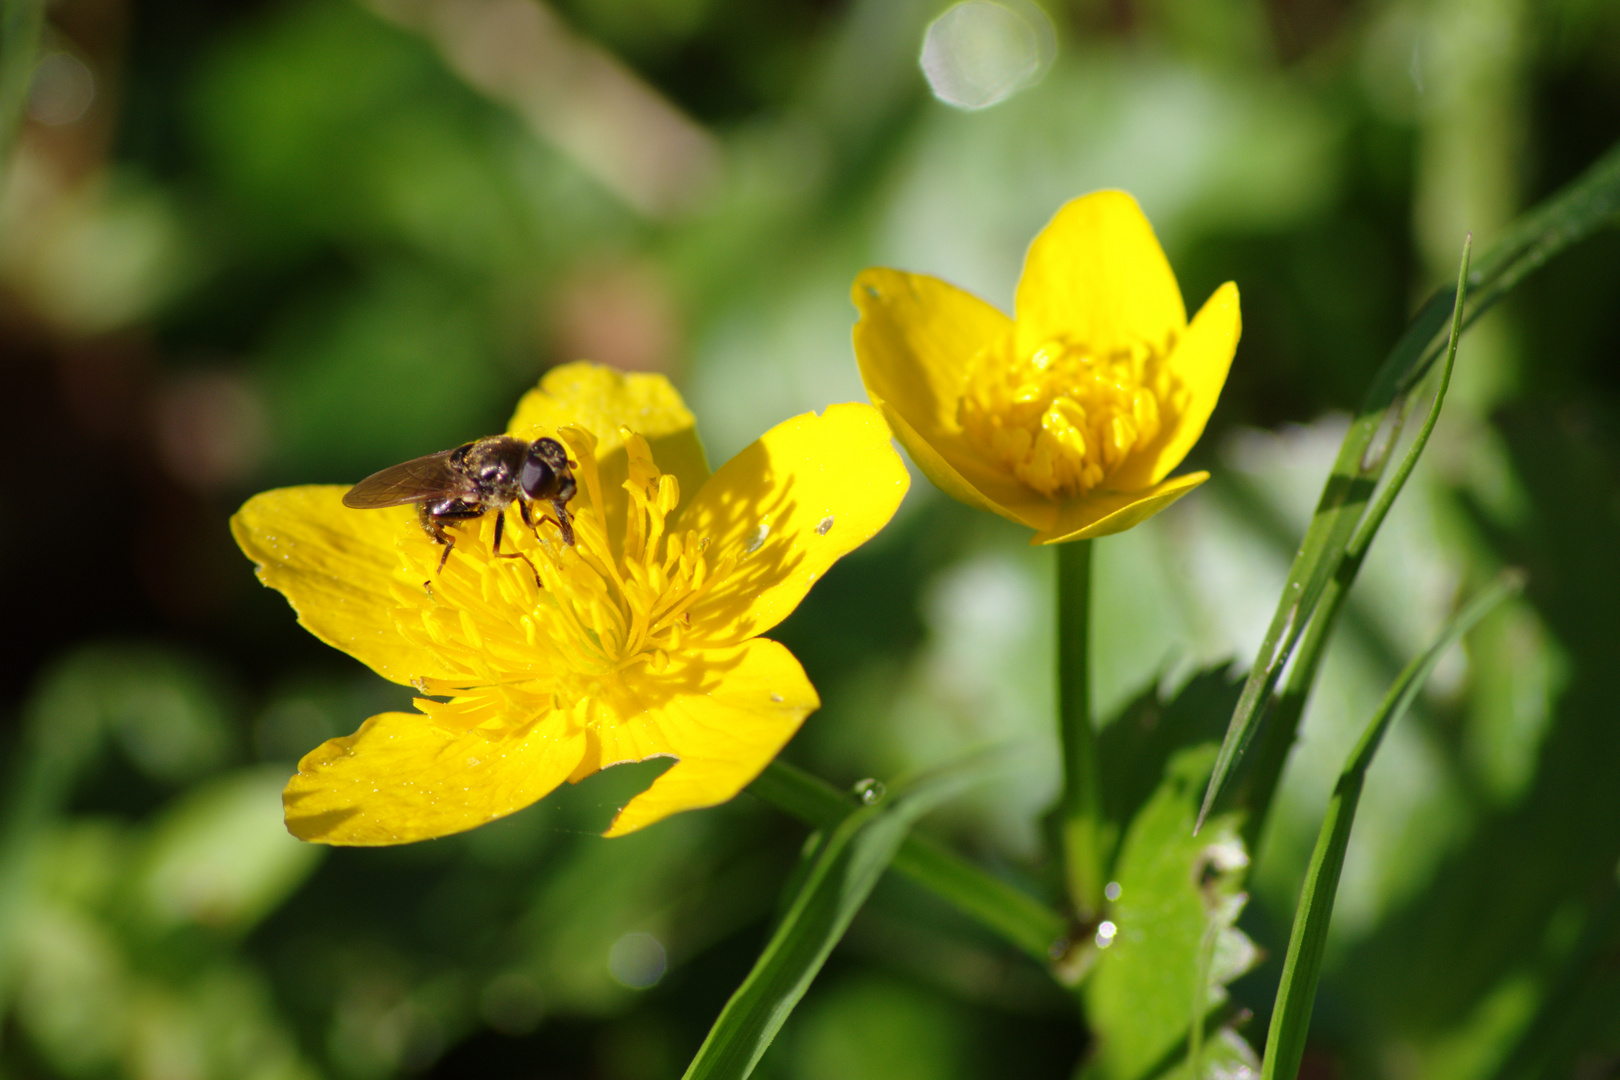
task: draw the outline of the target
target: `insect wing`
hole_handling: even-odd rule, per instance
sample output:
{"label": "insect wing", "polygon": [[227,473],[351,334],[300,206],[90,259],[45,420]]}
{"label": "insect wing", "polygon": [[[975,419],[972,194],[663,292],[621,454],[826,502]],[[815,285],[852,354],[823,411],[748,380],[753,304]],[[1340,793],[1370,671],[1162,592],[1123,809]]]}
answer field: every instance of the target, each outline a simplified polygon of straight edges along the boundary
{"label": "insect wing", "polygon": [[380,508],[427,501],[440,498],[477,495],[470,479],[453,467],[451,457],[454,451],[442,451],[386,468],[359,482],[342,497],[343,505],[352,508]]}

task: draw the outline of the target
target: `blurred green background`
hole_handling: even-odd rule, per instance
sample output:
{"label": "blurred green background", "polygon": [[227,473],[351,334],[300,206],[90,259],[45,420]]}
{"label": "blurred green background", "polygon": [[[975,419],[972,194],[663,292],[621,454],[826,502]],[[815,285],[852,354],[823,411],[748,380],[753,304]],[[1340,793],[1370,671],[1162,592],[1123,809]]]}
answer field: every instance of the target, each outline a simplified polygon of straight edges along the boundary
{"label": "blurred green background", "polygon": [[[1464,231],[1485,242],[1620,138],[1620,3],[1597,0],[1045,0],[1055,52],[1003,100],[969,111],[937,101],[918,62],[938,0],[56,0],[0,206],[0,433],[14,491],[0,545],[12,675],[0,712],[0,1077],[366,1079],[405,1075],[644,1080],[677,1075],[757,952],[804,830],[748,796],[611,843],[595,835],[649,771],[621,766],[476,833],[397,850],[323,850],[284,835],[277,792],[299,755],[409,696],[303,632],[230,542],[225,519],[248,494],[278,484],[342,481],[500,429],[519,395],[551,364],[578,358],[667,373],[686,394],[715,463],[788,415],[863,396],[849,344],[851,279],[872,263],[932,272],[1009,307],[1024,247],[1063,200],[1105,185],[1132,190],[1158,228],[1191,308],[1235,278],[1246,323],[1231,381],[1192,465],[1216,477],[1174,510],[1098,546],[1096,693],[1105,719],[1144,692],[1253,655],[1351,409],[1417,301],[1452,276]],[[1613,703],[1620,628],[1620,236],[1610,232],[1544,270],[1468,335],[1436,439],[1370,557],[1320,684],[1257,866],[1244,927],[1272,956],[1233,990],[1260,1041],[1299,880],[1333,776],[1389,681],[1466,594],[1510,562],[1530,570],[1530,588],[1452,654],[1374,766],[1345,873],[1307,1068],[1309,1077],[1487,1078],[1558,981],[1620,858],[1620,718]],[[824,696],[787,756],[841,785],[938,761],[990,739],[1029,739],[1047,766],[939,812],[924,826],[1010,879],[1055,896],[1039,822],[1056,792],[1049,561],[1019,530],[964,509],[919,481],[892,527],[835,570],[780,630]],[[1036,967],[903,881],[882,884],[760,1068],[772,1080],[1067,1077],[1088,1041],[1073,1003]],[[1545,1076],[1620,1077],[1620,943],[1611,935],[1557,1014]],[[995,20],[936,30],[940,89],[1006,57]]]}

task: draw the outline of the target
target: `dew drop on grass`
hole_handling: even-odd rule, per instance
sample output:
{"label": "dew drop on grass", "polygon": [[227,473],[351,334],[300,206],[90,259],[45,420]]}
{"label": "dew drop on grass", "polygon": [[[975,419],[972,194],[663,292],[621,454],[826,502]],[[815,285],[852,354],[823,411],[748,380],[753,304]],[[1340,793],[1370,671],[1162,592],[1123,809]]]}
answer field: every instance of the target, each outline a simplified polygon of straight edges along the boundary
{"label": "dew drop on grass", "polygon": [[865,805],[873,805],[879,802],[886,794],[886,788],[883,783],[874,779],[868,778],[857,782],[853,787],[853,791],[859,801]]}

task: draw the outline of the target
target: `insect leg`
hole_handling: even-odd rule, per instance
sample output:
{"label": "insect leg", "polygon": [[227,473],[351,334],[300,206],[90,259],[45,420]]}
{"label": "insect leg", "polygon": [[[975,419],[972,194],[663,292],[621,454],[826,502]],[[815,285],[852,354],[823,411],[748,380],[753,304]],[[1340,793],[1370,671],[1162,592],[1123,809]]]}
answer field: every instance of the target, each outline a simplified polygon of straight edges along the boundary
{"label": "insect leg", "polygon": [[417,506],[419,522],[422,527],[435,542],[442,545],[444,549],[434,574],[441,572],[454,545],[454,538],[445,531],[439,514],[434,513],[430,503],[422,503]]}
{"label": "insect leg", "polygon": [[[520,552],[505,554],[500,551],[500,541],[503,534],[503,529],[505,509],[497,511],[493,549],[493,553],[496,557],[506,559],[520,559],[526,563],[534,576],[537,587],[543,590],[544,586],[541,578],[533,563],[524,555]],[[527,519],[526,508],[522,515]],[[524,505],[520,503],[520,509]]]}

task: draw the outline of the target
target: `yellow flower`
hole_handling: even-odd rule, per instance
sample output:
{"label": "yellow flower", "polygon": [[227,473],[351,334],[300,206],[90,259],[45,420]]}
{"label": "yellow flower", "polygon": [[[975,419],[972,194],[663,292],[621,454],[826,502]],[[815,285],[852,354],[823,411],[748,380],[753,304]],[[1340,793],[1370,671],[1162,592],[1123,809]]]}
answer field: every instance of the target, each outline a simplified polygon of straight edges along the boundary
{"label": "yellow flower", "polygon": [[532,532],[510,514],[501,549],[525,559],[493,556],[494,512],[452,529],[458,541],[440,573],[440,549],[416,522],[414,507],[354,510],[342,506],[343,486],[308,486],[270,491],[252,498],[232,520],[233,533],[265,584],[285,593],[306,629],[394,681],[418,688],[417,713],[385,713],[306,755],[283,794],[288,829],[302,839],[349,846],[403,843],[462,831],[521,809],[557,787],[613,764],[670,755],[679,761],[619,812],[607,835],[627,834],[674,813],[727,801],[758,774],[820,703],[800,664],[783,645],[758,636],[785,618],[832,563],[874,535],[892,517],[909,482],[881,417],[866,404],[838,405],[779,424],[711,476],[687,409],[666,379],[576,363],[553,370],[521,401],[508,430],[520,438],[559,437],[575,461],[579,491],[570,505],[577,546],[569,547],[549,519]]}
{"label": "yellow flower", "polygon": [[1016,319],[937,278],[882,268],[867,269],[856,280],[852,297],[862,316],[854,331],[855,350],[867,391],[917,465],[939,487],[956,499],[1038,530],[1031,543],[1046,544],[1123,532],[1170,504],[1209,477],[1203,471],[1165,481],[1202,433],[1227,375],[1240,332],[1238,293],[1233,282],[1220,286],[1189,325],[1179,288],[1152,230],[1133,198],[1122,192],[1102,190],[1065,205],[1030,246],[1015,298]]}

